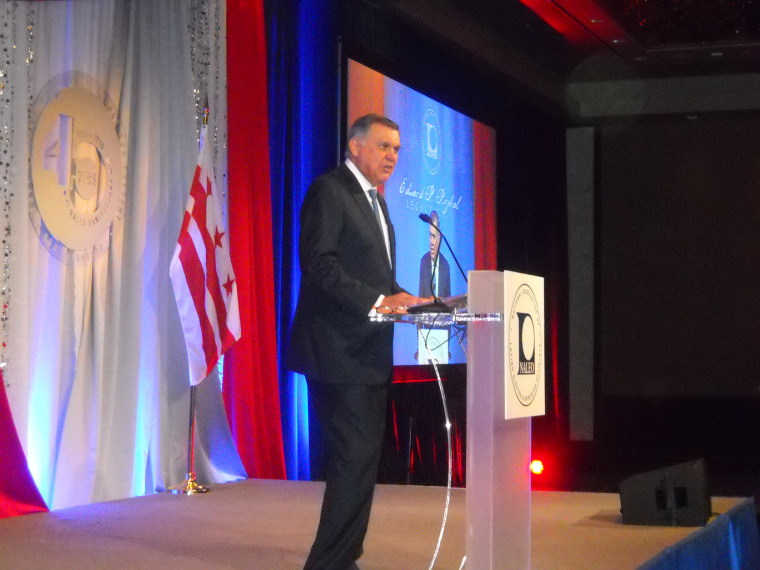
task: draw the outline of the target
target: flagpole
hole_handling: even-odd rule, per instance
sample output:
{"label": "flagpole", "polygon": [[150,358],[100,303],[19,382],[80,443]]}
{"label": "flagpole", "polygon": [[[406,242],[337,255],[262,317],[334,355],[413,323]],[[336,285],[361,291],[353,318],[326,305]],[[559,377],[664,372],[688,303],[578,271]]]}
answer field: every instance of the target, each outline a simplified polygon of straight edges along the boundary
{"label": "flagpole", "polygon": [[[187,461],[187,470],[186,479],[179,486],[170,489],[173,494],[185,494],[189,495],[196,494],[207,493],[209,488],[199,484],[195,479],[194,466],[194,430],[196,386],[194,383],[190,388],[190,404]],[[209,113],[208,98],[207,96],[204,103],[203,116],[203,126],[207,126]],[[199,145],[203,143],[202,136]]]}
{"label": "flagpole", "polygon": [[209,492],[209,488],[199,484],[195,479],[194,466],[194,427],[195,405],[196,385],[190,387],[190,412],[188,442],[188,466],[186,478],[178,487],[174,487],[170,489],[173,494],[185,494],[189,495]]}

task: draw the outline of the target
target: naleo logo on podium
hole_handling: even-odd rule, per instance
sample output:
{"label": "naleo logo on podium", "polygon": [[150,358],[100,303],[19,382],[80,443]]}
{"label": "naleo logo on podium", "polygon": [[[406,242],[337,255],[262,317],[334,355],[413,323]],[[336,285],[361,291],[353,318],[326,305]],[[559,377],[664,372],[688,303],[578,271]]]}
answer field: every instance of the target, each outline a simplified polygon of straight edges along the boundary
{"label": "naleo logo on podium", "polygon": [[544,379],[544,362],[545,356],[544,343],[543,306],[543,278],[512,273],[508,273],[505,282],[505,308],[509,307],[509,312],[505,317],[506,372],[505,377],[505,419],[545,414]]}

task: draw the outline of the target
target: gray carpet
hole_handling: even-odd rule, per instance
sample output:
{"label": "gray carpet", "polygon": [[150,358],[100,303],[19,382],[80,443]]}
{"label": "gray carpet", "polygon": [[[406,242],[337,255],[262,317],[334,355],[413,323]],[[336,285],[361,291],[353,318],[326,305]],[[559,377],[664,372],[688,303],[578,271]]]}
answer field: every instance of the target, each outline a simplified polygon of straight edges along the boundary
{"label": "gray carpet", "polygon": [[[4,519],[0,520],[0,569],[156,568],[165,569],[301,569],[315,532],[324,484],[308,482],[248,480],[213,486],[208,494],[188,496],[165,493]],[[532,567],[539,569],[634,568],[690,533],[695,529],[623,526],[619,520],[619,499],[615,494],[532,492]],[[445,488],[380,485],[377,491],[363,558],[358,562],[362,570],[429,569],[438,539],[445,501]],[[458,570],[465,552],[465,490],[454,488],[446,530],[435,568]],[[713,510],[723,512],[738,501],[734,499],[713,499]]]}

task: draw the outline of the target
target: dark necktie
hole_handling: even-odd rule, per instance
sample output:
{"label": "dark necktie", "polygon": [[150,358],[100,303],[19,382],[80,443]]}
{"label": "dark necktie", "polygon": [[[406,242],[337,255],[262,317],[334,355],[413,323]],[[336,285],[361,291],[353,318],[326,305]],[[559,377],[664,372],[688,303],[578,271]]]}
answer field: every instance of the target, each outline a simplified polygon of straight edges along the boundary
{"label": "dark necktie", "polygon": [[437,287],[437,277],[436,273],[437,267],[437,257],[432,263],[431,272],[432,272],[431,281],[432,294],[436,297],[438,296]]}
{"label": "dark necktie", "polygon": [[370,195],[372,203],[372,207],[382,235],[383,235],[383,242],[385,246],[386,251],[388,255],[389,262],[392,264],[389,248],[388,242],[385,238],[383,215],[378,201],[376,188],[370,188],[368,191]]}
{"label": "dark necktie", "polygon": [[381,209],[380,209],[377,197],[377,188],[372,188],[368,190],[370,195],[372,203],[372,207],[379,225],[382,230],[383,224],[383,219]]}

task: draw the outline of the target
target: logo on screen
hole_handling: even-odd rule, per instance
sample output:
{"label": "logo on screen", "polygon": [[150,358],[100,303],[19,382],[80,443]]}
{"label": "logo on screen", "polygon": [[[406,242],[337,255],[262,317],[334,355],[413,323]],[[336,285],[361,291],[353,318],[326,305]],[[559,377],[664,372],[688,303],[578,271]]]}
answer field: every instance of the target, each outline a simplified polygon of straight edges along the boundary
{"label": "logo on screen", "polygon": [[432,109],[428,109],[425,113],[422,126],[422,145],[424,161],[427,169],[430,174],[436,174],[439,170],[441,154],[441,133],[440,124],[437,115]]}
{"label": "logo on screen", "polygon": [[514,297],[510,314],[508,346],[509,358],[509,369],[512,387],[517,398],[523,406],[529,406],[535,398],[539,389],[543,363],[543,335],[540,312],[537,300],[532,290],[527,284],[523,284],[518,289]]}

